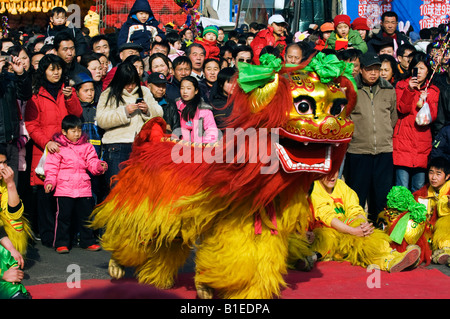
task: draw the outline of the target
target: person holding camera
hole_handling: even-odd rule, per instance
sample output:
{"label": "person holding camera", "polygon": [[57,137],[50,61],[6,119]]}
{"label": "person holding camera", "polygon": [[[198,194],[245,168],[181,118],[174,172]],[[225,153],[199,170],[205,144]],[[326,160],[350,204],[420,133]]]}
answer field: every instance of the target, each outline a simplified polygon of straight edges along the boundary
{"label": "person holding camera", "polygon": [[[2,55],[0,58],[0,70],[2,70],[0,74],[0,106],[1,110],[0,121],[0,144],[6,148],[8,162],[15,174],[14,176],[16,185],[18,184],[19,147],[18,140],[20,137],[20,121],[21,115],[17,106],[17,100],[25,101],[31,98],[32,93],[31,88],[31,77],[29,73],[25,71],[23,63],[19,57],[10,55],[8,56]],[[13,73],[4,70],[5,66],[11,69]]]}
{"label": "person holding camera", "polygon": [[108,183],[111,177],[119,173],[119,164],[129,158],[135,136],[138,134],[145,122],[154,117],[163,117],[163,112],[162,107],[157,103],[150,91],[147,87],[141,85],[141,81],[138,73],[134,65],[128,62],[122,62],[117,68],[117,70],[111,82],[100,96],[97,107],[97,125],[105,131],[102,139],[102,143],[104,148],[103,158],[108,165],[108,170],[106,176]]}
{"label": "person holding camera", "polygon": [[[425,53],[419,51],[414,54],[410,62],[408,71],[412,76],[397,83],[396,89],[397,99],[397,107],[399,118],[394,130],[393,141],[393,158],[395,167],[396,183],[397,186],[404,186],[414,192],[421,188],[425,184],[428,159],[429,155],[432,149],[432,142],[431,123],[436,119],[440,92],[438,87],[430,83],[430,78],[433,72],[430,64]],[[418,114],[422,109],[427,110],[428,116],[427,122],[421,122]]]}

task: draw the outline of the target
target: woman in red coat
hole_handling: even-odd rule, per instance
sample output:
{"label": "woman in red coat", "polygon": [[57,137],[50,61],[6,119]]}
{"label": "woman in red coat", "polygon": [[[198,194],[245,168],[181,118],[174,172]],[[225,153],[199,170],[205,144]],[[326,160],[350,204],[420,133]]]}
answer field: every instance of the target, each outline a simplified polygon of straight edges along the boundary
{"label": "woman in red coat", "polygon": [[428,158],[432,148],[432,138],[430,124],[426,125],[418,125],[416,122],[416,116],[420,109],[425,105],[425,101],[429,105],[431,116],[431,122],[435,120],[437,116],[437,108],[439,96],[439,89],[434,85],[429,83],[429,79],[432,73],[431,68],[427,60],[426,54],[422,52],[417,52],[411,61],[409,67],[410,74],[414,74],[413,71],[417,67],[417,75],[398,82],[396,87],[398,119],[394,130],[393,141],[393,158],[396,169],[396,185],[408,187],[413,192],[421,188],[424,184]]}
{"label": "woman in red coat", "polygon": [[49,247],[53,246],[55,222],[56,202],[52,193],[46,194],[43,186],[44,182],[39,178],[35,172],[36,168],[45,148],[51,153],[59,152],[59,144],[51,140],[53,135],[61,131],[61,124],[62,120],[66,115],[71,114],[80,117],[83,111],[75,90],[74,88],[64,85],[64,72],[65,62],[59,57],[52,54],[47,54],[41,59],[34,79],[33,88],[33,97],[28,101],[25,117],[25,122],[26,128],[30,136],[34,143],[33,146],[30,181],[31,186],[34,188],[37,198],[37,218],[40,236],[43,244]]}

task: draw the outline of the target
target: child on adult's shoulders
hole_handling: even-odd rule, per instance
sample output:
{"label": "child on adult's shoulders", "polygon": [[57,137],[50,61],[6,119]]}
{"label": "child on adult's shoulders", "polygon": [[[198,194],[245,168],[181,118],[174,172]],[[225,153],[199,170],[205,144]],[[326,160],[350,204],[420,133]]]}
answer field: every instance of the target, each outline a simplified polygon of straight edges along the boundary
{"label": "child on adult's shoulders", "polygon": [[366,43],[361,37],[358,31],[351,29],[351,18],[347,15],[338,15],[333,19],[335,29],[327,40],[325,48],[330,48],[336,51],[345,50],[350,48],[359,49],[363,53],[367,52],[368,48]]}
{"label": "child on adult's shoulders", "polygon": [[220,51],[220,50],[217,44],[218,32],[218,28],[215,26],[206,26],[203,32],[203,38],[196,39],[195,42],[200,44],[205,48],[206,52],[205,56],[205,60],[210,58],[214,58],[219,59]]}
{"label": "child on adult's shoulders", "polygon": [[143,47],[143,51],[141,52],[141,56],[144,57],[149,54],[150,46],[153,41],[161,41],[164,37],[164,32],[159,27],[159,23],[154,16],[149,3],[147,0],[136,0],[131,9],[127,19],[120,29],[117,41],[118,49],[125,43],[134,43]]}

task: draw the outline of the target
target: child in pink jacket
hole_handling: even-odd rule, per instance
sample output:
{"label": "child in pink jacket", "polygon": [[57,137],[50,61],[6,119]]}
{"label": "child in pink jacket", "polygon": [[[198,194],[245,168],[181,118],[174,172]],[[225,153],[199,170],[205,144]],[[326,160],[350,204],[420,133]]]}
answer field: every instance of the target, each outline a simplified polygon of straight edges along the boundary
{"label": "child in pink jacket", "polygon": [[177,107],[180,114],[180,119],[182,138],[184,140],[196,143],[215,143],[218,139],[218,129],[212,111],[212,107],[202,101],[199,89],[198,81],[193,76],[187,76],[181,80],[180,87],[180,91],[181,99],[176,102]]}
{"label": "child in pink jacket", "polygon": [[[53,140],[59,144],[59,152],[48,154],[46,160],[44,168],[45,174],[45,180],[44,185],[46,193],[53,191],[57,201],[57,206],[54,245],[58,253],[68,253],[75,232],[80,232],[80,246],[90,251],[99,251],[100,247],[96,242],[93,230],[87,227],[88,220],[94,205],[92,194],[89,172],[93,175],[103,174],[107,169],[106,162],[99,160],[93,145],[88,142],[86,134],[82,134],[82,120],[74,115],[67,115],[62,122],[62,132],[54,135]],[[76,225],[72,225],[72,220],[76,220]]]}

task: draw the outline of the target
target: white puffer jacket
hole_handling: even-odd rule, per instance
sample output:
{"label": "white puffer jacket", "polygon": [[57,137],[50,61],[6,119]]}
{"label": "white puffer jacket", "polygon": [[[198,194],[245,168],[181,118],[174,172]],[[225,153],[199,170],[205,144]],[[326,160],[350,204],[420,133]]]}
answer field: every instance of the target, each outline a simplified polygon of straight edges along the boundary
{"label": "white puffer jacket", "polygon": [[130,93],[124,89],[122,95],[124,102],[121,102],[117,108],[115,99],[111,99],[106,103],[110,89],[108,88],[102,92],[97,105],[97,111],[96,118],[98,126],[105,130],[102,140],[102,144],[125,143],[132,143],[146,121],[154,117],[163,117],[163,109],[156,101],[150,91],[147,87],[141,86],[144,101],[148,104],[148,110],[147,114],[143,114],[140,110],[138,110],[129,115],[126,110],[126,105],[135,103],[138,97],[138,86]]}

